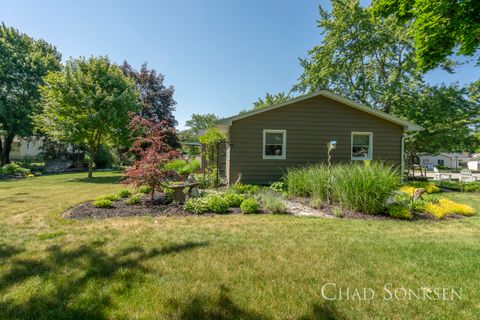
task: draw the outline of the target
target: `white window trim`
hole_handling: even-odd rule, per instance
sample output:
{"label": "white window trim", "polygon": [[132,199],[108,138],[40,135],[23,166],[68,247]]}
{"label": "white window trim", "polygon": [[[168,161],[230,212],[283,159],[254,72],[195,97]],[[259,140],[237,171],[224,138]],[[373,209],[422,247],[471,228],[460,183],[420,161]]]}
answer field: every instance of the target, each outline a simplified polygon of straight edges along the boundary
{"label": "white window trim", "polygon": [[[285,160],[286,158],[286,130],[268,129],[263,129],[263,136],[262,151],[263,159],[276,160]],[[283,135],[282,154],[281,156],[277,156],[267,155],[265,153],[266,137],[266,133],[282,133]]]}
{"label": "white window trim", "polygon": [[[373,132],[351,132],[351,146],[350,150],[351,156],[351,160],[356,161],[368,160],[372,160],[373,156]],[[356,135],[368,135],[369,137],[369,145],[368,156],[365,158],[363,158],[353,157],[353,136]]]}

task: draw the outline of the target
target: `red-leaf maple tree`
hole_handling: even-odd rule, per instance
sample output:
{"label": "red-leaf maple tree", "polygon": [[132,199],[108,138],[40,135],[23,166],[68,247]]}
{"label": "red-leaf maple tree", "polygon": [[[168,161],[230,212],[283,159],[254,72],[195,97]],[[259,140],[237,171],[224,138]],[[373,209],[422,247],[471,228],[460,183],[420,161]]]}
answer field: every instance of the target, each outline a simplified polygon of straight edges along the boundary
{"label": "red-leaf maple tree", "polygon": [[165,187],[169,181],[180,178],[175,171],[163,168],[167,162],[180,157],[180,153],[169,146],[165,141],[172,133],[172,128],[168,125],[168,121],[165,120],[159,123],[154,122],[136,115],[132,115],[132,119],[129,125],[130,130],[135,134],[134,142],[130,150],[136,157],[135,164],[126,170],[124,183],[133,185],[137,187],[144,185],[148,185],[151,190],[151,200],[153,200],[155,191],[161,187]]}

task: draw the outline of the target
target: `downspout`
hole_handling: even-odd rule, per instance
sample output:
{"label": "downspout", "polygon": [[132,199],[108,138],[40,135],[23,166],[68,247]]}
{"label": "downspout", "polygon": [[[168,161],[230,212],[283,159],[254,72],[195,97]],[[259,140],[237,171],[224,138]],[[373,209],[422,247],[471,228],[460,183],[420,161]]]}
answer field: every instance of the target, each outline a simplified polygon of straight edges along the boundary
{"label": "downspout", "polygon": [[405,145],[404,147],[405,141],[405,139],[410,138],[419,133],[417,132],[412,133],[414,134],[408,134],[404,133],[401,140],[401,180],[403,183],[404,179],[405,160],[404,154],[405,150]]}

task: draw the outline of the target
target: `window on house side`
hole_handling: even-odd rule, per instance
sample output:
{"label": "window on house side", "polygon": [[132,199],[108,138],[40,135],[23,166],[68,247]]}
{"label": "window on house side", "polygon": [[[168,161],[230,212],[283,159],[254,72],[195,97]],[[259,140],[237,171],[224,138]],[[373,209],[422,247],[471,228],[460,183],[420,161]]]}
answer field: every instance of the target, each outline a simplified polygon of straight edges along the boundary
{"label": "window on house side", "polygon": [[369,132],[352,132],[351,139],[351,160],[372,160],[373,148],[372,137],[373,139],[373,133]]}
{"label": "window on house side", "polygon": [[263,132],[263,159],[286,159],[286,130],[269,130],[265,129]]}

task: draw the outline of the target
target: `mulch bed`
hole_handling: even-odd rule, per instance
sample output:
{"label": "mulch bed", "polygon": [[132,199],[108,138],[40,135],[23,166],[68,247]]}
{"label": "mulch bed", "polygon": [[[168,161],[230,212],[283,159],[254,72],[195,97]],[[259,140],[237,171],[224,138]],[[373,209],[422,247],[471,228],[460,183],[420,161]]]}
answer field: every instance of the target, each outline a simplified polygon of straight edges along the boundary
{"label": "mulch bed", "polygon": [[[214,213],[206,213],[199,215],[192,214],[185,211],[184,210],[182,205],[172,203],[168,204],[163,203],[161,194],[155,198],[153,203],[148,199],[143,198],[141,203],[137,205],[127,205],[123,200],[115,201],[113,203],[113,208],[95,208],[92,204],[92,202],[87,202],[79,205],[68,210],[62,214],[63,217],[69,219],[79,219],[88,218],[99,219],[117,217],[140,216],[211,216],[218,215]],[[238,208],[232,208],[225,214],[240,214],[240,209]]]}

